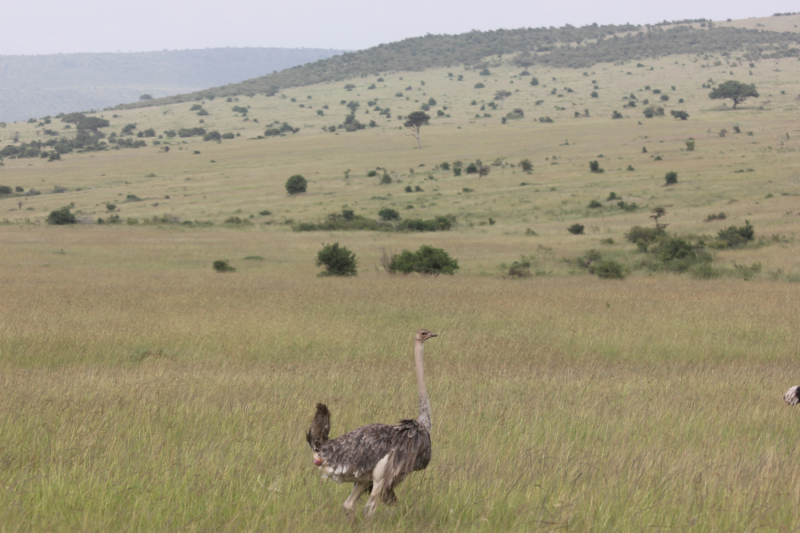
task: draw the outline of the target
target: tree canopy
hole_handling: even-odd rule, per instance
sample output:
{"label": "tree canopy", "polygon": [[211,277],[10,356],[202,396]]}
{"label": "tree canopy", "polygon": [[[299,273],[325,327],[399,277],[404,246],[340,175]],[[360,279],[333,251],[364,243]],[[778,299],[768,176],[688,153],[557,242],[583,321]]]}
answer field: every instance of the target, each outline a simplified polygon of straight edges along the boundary
{"label": "tree canopy", "polygon": [[414,131],[412,134],[418,141],[418,147],[421,148],[420,135],[420,127],[427,124],[431,117],[423,111],[416,111],[409,114],[404,126]]}
{"label": "tree canopy", "polygon": [[735,80],[730,80],[721,84],[709,93],[709,98],[714,99],[733,99],[733,110],[740,103],[750,97],[760,97],[753,83],[749,85]]}

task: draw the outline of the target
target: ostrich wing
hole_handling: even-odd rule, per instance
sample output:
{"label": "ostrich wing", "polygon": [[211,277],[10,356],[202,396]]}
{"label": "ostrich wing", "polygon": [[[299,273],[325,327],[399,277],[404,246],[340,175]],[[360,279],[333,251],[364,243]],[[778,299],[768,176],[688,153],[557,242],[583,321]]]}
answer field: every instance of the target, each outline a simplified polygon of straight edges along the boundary
{"label": "ostrich wing", "polygon": [[800,403],[800,386],[792,386],[784,395],[784,401],[791,406],[795,405]]}
{"label": "ostrich wing", "polygon": [[396,498],[393,489],[401,483],[410,472],[426,469],[431,458],[432,450],[429,432],[417,420],[402,420],[396,428],[396,434],[392,440],[384,473],[383,500],[386,504],[390,505],[396,502]]}
{"label": "ostrich wing", "polygon": [[348,481],[370,475],[377,464],[389,451],[399,427],[382,424],[370,424],[358,428],[338,438],[322,443],[318,452],[324,461],[326,473],[336,481]]}

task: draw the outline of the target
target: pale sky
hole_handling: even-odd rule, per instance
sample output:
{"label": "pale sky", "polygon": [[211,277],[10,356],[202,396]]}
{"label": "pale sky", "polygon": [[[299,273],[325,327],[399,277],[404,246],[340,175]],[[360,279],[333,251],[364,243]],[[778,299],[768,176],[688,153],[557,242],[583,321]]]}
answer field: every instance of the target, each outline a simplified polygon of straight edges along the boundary
{"label": "pale sky", "polygon": [[427,34],[455,34],[469,31],[507,28],[597,24],[652,23],[668,20],[704,18],[718,20],[763,17],[779,12],[800,11],[798,0],[768,0],[760,2],[721,0],[629,0],[620,1],[568,0],[542,2],[523,0],[493,2],[470,0],[396,0],[390,1],[332,0],[218,0],[211,2],[200,0],[38,0],[4,2],[0,24],[0,55],[23,55],[86,52],[125,52],[226,47],[326,48],[355,50]]}

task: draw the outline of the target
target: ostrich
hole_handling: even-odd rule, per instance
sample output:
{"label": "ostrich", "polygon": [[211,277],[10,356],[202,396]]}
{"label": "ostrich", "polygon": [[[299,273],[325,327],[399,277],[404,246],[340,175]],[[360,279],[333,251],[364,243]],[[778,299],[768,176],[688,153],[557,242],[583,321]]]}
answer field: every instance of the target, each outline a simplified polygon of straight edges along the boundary
{"label": "ostrich", "polygon": [[330,412],[324,404],[318,403],[315,416],[306,438],[314,453],[313,462],[322,472],[322,477],[332,479],[338,483],[353,482],[355,487],[343,505],[345,512],[352,517],[355,512],[355,503],[367,489],[371,491],[364,511],[367,518],[372,517],[380,499],[387,505],[394,505],[397,500],[393,490],[412,472],[425,469],[431,458],[432,450],[430,437],[431,421],[431,410],[424,378],[423,363],[423,342],[438,335],[422,328],[415,335],[415,358],[419,400],[419,417],[415,420],[401,420],[398,425],[371,424],[360,427],[336,439],[329,440]]}
{"label": "ostrich", "polygon": [[789,406],[793,406],[800,403],[800,386],[792,386],[784,395],[784,399]]}

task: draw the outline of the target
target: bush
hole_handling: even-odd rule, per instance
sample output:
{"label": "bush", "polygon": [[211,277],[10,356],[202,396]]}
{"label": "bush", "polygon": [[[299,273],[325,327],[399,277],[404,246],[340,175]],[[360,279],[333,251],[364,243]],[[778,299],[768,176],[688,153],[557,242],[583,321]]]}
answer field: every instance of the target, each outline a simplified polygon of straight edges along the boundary
{"label": "bush", "polygon": [[219,131],[214,130],[214,131],[207,132],[203,137],[203,141],[214,141],[221,142],[222,136]]}
{"label": "bush", "polygon": [[678,174],[675,172],[668,172],[665,176],[665,184],[666,186],[673,185],[678,183]]}
{"label": "bush", "polygon": [[578,235],[579,234],[583,234],[585,229],[583,225],[576,223],[567,228],[568,231],[572,234]]}
{"label": "bush", "polygon": [[431,220],[415,219],[407,219],[398,224],[397,229],[400,231],[414,231],[418,232],[447,231],[451,229],[453,221],[451,217],[443,216],[438,216]]}
{"label": "bush", "polygon": [[752,241],[754,238],[754,228],[747,219],[746,221],[746,225],[741,227],[731,226],[718,232],[718,239],[724,243],[727,247],[732,248],[740,247],[746,245],[748,241]]}
{"label": "bush", "polygon": [[221,273],[230,272],[234,272],[236,269],[230,265],[227,260],[215,260],[212,266],[215,271]]}
{"label": "bush", "polygon": [[601,202],[595,199],[594,199],[592,200],[591,200],[587,207],[591,209],[593,209],[602,208],[603,206]]}
{"label": "bush", "polygon": [[485,87],[485,85],[484,84],[479,82],[480,83],[476,83],[474,86],[475,89],[480,89]]}
{"label": "bush", "polygon": [[519,162],[519,165],[523,171],[527,172],[531,172],[533,170],[533,166],[532,162],[528,159],[524,159]]}
{"label": "bush", "polygon": [[400,254],[393,256],[389,269],[391,273],[400,272],[406,274],[413,272],[435,275],[444,274],[451,275],[455,273],[459,268],[457,260],[450,257],[446,251],[426,245],[422,245],[416,253],[408,250],[403,250]]}
{"label": "bush", "polygon": [[471,163],[466,167],[465,172],[467,174],[471,174],[478,173],[478,167],[475,163]]}
{"label": "bush", "polygon": [[685,111],[679,110],[674,110],[670,111],[670,113],[673,117],[677,119],[686,120],[689,118],[689,114]]}
{"label": "bush", "polygon": [[[532,265],[531,258],[522,255],[519,261],[514,261],[508,268],[508,275],[512,277],[517,277],[522,278],[531,276],[531,272],[530,269]],[[502,266],[505,268],[505,264]]]}
{"label": "bush", "polygon": [[400,218],[399,212],[393,209],[389,208],[382,208],[378,213],[379,217],[384,221],[397,220]]}
{"label": "bush", "polygon": [[13,193],[12,187],[8,186],[0,186],[0,195],[9,195]]}
{"label": "bush", "polygon": [[285,185],[287,192],[291,195],[301,193],[305,193],[307,189],[307,181],[303,176],[298,174],[290,177],[287,181]]}
{"label": "bush", "polygon": [[592,268],[594,273],[601,279],[624,279],[624,271],[622,265],[615,261],[611,260],[602,260],[602,261],[595,263]]}
{"label": "bush", "polygon": [[339,247],[339,242],[329,245],[323,245],[323,247],[318,253],[315,265],[324,267],[324,269],[318,276],[352,276],[357,275],[357,260],[354,253],[350,251],[345,247]]}
{"label": "bush", "polygon": [[629,242],[634,243],[642,242],[647,244],[651,244],[657,240],[666,233],[663,231],[657,230],[654,228],[638,226],[632,226],[625,235],[625,237]]}
{"label": "bush", "polygon": [[619,111],[615,110],[612,114],[612,119],[622,119],[623,117],[623,116]]}
{"label": "bush", "polygon": [[53,211],[51,211],[46,220],[47,224],[54,225],[64,225],[75,224],[77,221],[75,216],[71,212],[69,207],[63,207]]}
{"label": "bush", "polygon": [[596,160],[589,162],[590,170],[590,172],[595,173],[603,173],[604,171],[601,167],[600,169],[599,162]]}

